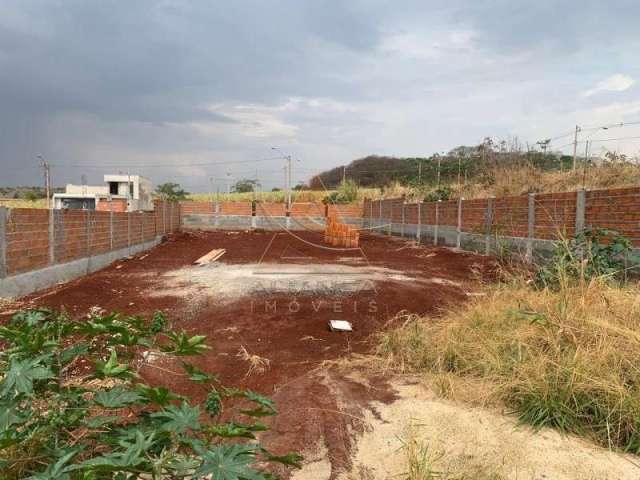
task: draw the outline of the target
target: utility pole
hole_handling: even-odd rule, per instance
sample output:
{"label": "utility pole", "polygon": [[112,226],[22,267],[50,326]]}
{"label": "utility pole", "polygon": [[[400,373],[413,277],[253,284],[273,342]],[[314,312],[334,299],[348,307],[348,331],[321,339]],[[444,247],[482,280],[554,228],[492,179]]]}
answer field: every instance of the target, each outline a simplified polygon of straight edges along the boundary
{"label": "utility pole", "polygon": [[230,194],[230,174],[231,173],[227,172],[226,177],[227,190],[227,194]]}
{"label": "utility pole", "polygon": [[285,164],[283,168],[284,170],[284,190],[285,194],[284,198],[285,200],[285,204],[287,201],[287,193],[288,187],[287,189],[288,179],[288,171],[287,164]]}
{"label": "utility pole", "polygon": [[543,151],[543,158],[546,159],[546,154],[547,148],[551,141],[550,139],[545,139],[547,140],[535,142],[537,143],[536,144],[540,145]]}
{"label": "utility pole", "polygon": [[346,166],[343,166],[343,176],[342,183],[344,184],[346,181]]}
{"label": "utility pole", "polygon": [[287,211],[290,211],[291,205],[291,194],[292,172],[292,168],[291,155],[287,155],[287,163],[288,167],[287,169],[288,173],[287,184],[288,182],[287,195]]}
{"label": "utility pole", "polygon": [[590,143],[588,139],[585,143],[585,157],[583,167],[583,174],[582,183],[583,189],[586,189],[586,175],[589,162],[589,149]]}
{"label": "utility pole", "polygon": [[50,169],[50,165],[41,154],[37,156],[41,161],[41,167],[43,168],[44,176],[44,180],[46,200],[46,208],[49,209],[51,208],[50,201],[51,180]]}
{"label": "utility pole", "polygon": [[578,134],[580,131],[580,127],[576,124],[575,130],[573,148],[573,161],[572,170],[576,171],[577,161],[577,150],[578,138]]}
{"label": "utility pole", "polygon": [[291,189],[292,163],[292,159],[291,155],[286,155],[277,147],[271,147],[272,150],[279,152],[282,156],[287,162],[285,165],[285,179],[286,197],[287,211],[291,210],[290,209],[291,203]]}
{"label": "utility pole", "polygon": [[437,154],[437,187],[439,190],[440,186],[440,178],[441,162],[441,158],[439,154]]}
{"label": "utility pole", "polygon": [[418,176],[418,184],[421,185],[422,166],[422,160],[419,161]]}

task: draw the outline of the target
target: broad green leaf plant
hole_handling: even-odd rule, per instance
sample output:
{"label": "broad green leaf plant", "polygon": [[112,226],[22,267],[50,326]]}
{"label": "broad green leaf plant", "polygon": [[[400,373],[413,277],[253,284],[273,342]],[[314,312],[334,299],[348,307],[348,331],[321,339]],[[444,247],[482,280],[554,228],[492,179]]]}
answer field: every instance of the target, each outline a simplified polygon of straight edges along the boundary
{"label": "broad green leaf plant", "polygon": [[[258,418],[277,414],[271,399],[250,391],[224,387],[213,374],[201,370],[186,360],[207,350],[206,337],[167,330],[167,322],[162,312],[147,321],[139,317],[93,314],[88,319],[74,320],[65,314],[44,309],[17,312],[8,324],[0,328],[0,479],[61,480],[215,479],[234,480],[265,480],[277,478],[273,473],[276,464],[298,468],[301,457],[295,453],[282,456],[273,455],[257,442],[254,434],[268,429]],[[138,374],[149,357],[149,352],[183,359],[178,375],[207,391],[201,404],[161,386],[148,386]]]}

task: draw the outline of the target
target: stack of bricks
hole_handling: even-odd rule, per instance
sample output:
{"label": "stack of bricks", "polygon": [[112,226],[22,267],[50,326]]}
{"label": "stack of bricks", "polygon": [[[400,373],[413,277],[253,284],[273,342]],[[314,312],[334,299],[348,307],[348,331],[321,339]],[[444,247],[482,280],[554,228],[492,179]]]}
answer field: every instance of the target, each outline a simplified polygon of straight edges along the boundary
{"label": "stack of bricks", "polygon": [[353,226],[339,222],[335,217],[327,217],[327,225],[325,231],[325,242],[333,246],[351,248],[355,248],[359,247],[359,237],[360,237],[358,229]]}

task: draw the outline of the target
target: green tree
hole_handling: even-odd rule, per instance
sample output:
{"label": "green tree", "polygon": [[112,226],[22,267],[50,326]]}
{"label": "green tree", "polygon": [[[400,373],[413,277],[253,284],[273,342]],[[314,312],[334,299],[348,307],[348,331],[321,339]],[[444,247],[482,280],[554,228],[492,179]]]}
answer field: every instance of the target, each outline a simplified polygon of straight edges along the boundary
{"label": "green tree", "polygon": [[39,196],[33,191],[27,191],[24,195],[24,199],[29,201],[33,202],[39,198]]}
{"label": "green tree", "polygon": [[258,181],[253,179],[241,179],[235,183],[233,188],[234,192],[240,193],[244,193],[253,192],[258,184]]}
{"label": "green tree", "polygon": [[182,189],[179,184],[171,182],[167,182],[157,186],[155,192],[161,199],[165,200],[174,201],[185,200],[189,193]]}

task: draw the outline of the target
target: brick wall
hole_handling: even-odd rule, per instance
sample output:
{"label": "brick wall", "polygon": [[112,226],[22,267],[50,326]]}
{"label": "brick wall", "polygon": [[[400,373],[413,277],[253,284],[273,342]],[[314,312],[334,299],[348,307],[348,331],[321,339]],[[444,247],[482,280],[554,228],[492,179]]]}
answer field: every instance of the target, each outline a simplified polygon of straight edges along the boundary
{"label": "brick wall", "polygon": [[535,238],[548,239],[556,239],[562,236],[571,237],[575,234],[576,212],[576,192],[568,192],[566,193],[540,194],[535,195]]}
{"label": "brick wall", "polygon": [[219,211],[220,215],[233,215],[252,216],[252,202],[221,202],[219,205]]}
{"label": "brick wall", "polygon": [[492,217],[491,232],[498,235],[518,237],[527,237],[528,233],[528,196],[517,196],[513,197],[507,197],[497,198],[493,200],[493,212]]}
{"label": "brick wall", "polygon": [[640,245],[640,187],[622,189],[593,191],[586,192],[585,207],[585,226],[597,226],[601,228],[613,229],[631,240],[635,246]]}
{"label": "brick wall", "polygon": [[215,206],[214,202],[194,201],[183,201],[179,203],[182,214],[211,214],[215,213]]}
{"label": "brick wall", "polygon": [[291,208],[290,215],[293,217],[325,217],[325,205],[321,203],[307,202],[299,202],[297,203],[292,203]]}
{"label": "brick wall", "polygon": [[63,263],[86,257],[100,254],[153,240],[156,236],[178,230],[180,226],[180,208],[172,203],[157,202],[155,212],[126,212],[91,210],[55,210],[18,208],[14,209],[3,209],[5,219],[4,228],[0,228],[0,237],[4,231],[4,239],[0,238],[0,242],[4,242],[4,249],[0,247],[0,278],[43,268],[52,264]]}
{"label": "brick wall", "polygon": [[104,211],[127,212],[127,199],[112,199],[111,201],[107,200],[103,200],[99,201],[96,205],[96,211]]}
{"label": "brick wall", "polygon": [[328,216],[348,217],[352,217],[361,218],[363,213],[363,209],[362,204],[356,203],[358,204],[346,204],[338,205],[328,204]]}
{"label": "brick wall", "polygon": [[[300,202],[291,204],[290,216],[295,217],[304,217],[308,216],[321,217],[328,215],[332,215],[342,217],[350,217],[361,218],[363,215],[363,204],[329,205],[325,207],[324,203],[316,202]],[[254,214],[252,202],[220,202],[218,215],[237,215],[250,216]],[[215,208],[215,202],[188,201],[180,202],[181,215],[196,214],[206,214],[211,215],[216,213]],[[286,204],[275,202],[255,202],[255,215],[260,216],[286,216]],[[397,204],[401,207],[401,201]]]}
{"label": "brick wall", "polygon": [[255,208],[255,216],[286,216],[286,207],[284,203],[257,202]]}
{"label": "brick wall", "polygon": [[[487,221],[491,220],[489,232],[493,235],[527,238],[529,234],[529,195],[488,199],[466,199],[461,202],[461,220],[462,232],[480,234],[487,234]],[[640,248],[640,186],[631,188],[599,190],[584,192],[584,213],[583,226],[615,230],[633,242],[633,246]],[[538,194],[533,195],[533,238],[552,240],[574,236],[576,231],[579,192],[562,192]],[[365,219],[371,218],[375,221],[392,221],[399,224],[402,220],[402,211],[404,208],[404,224],[436,225],[436,202],[424,202],[419,205],[414,202],[403,202],[402,198],[380,200],[365,200],[361,210]],[[458,200],[438,202],[438,225],[458,227]],[[420,211],[420,222],[417,220]]]}
{"label": "brick wall", "polygon": [[8,210],[5,229],[6,247],[6,269],[8,276],[21,272],[38,269],[49,264],[49,235],[48,231],[49,215],[48,210],[19,208]]}

